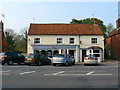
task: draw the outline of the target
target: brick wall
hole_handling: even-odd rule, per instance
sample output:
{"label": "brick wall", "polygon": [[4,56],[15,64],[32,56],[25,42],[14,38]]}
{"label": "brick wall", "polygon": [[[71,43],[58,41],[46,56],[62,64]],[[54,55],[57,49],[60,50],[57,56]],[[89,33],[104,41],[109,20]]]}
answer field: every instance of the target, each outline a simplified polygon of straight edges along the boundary
{"label": "brick wall", "polygon": [[0,52],[2,52],[2,31],[0,31]]}
{"label": "brick wall", "polygon": [[106,57],[107,59],[120,60],[120,34],[115,34],[117,35],[114,35],[110,37],[106,38]]}
{"label": "brick wall", "polygon": [[8,51],[7,50],[7,43],[6,39],[4,35],[4,25],[2,21],[0,23],[0,52]]}

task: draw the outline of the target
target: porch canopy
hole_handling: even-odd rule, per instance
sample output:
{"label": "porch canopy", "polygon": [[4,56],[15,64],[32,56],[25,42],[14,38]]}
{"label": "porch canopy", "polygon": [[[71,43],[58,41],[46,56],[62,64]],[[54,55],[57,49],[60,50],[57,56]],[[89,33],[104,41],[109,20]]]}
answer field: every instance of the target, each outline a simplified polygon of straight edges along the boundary
{"label": "porch canopy", "polygon": [[88,47],[88,49],[103,49],[101,47],[97,46],[90,46],[92,47]]}

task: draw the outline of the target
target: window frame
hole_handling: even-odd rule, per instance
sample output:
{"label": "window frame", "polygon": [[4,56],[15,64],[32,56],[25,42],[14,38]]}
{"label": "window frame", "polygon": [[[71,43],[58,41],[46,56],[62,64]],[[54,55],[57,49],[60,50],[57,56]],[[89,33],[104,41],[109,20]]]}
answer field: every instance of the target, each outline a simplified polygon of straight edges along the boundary
{"label": "window frame", "polygon": [[[89,54],[94,55],[99,54],[100,57],[96,57],[99,58],[101,57],[101,50],[99,49],[89,49]],[[94,53],[94,50],[99,50],[99,53]],[[90,52],[91,50],[91,54]]]}
{"label": "window frame", "polygon": [[[41,44],[41,38],[39,37],[34,37],[33,40],[33,44]],[[39,40],[40,38],[39,43],[35,43],[35,38],[39,38]]]}
{"label": "window frame", "polygon": [[[98,44],[98,38],[97,37],[93,37],[91,38],[90,39],[90,43],[93,44]],[[95,38],[97,39],[97,43],[92,43],[92,39]],[[95,40],[94,39],[94,41],[95,41]]]}
{"label": "window frame", "polygon": [[[65,40],[61,37],[57,37],[56,39],[56,44],[63,44],[63,40]],[[60,38],[62,39],[62,42],[61,43],[57,43],[59,41],[57,39]]]}
{"label": "window frame", "polygon": [[[69,43],[70,44],[75,44],[75,38],[73,37],[69,37],[69,41],[68,39]],[[70,43],[70,39],[73,38],[74,39],[74,43]]]}

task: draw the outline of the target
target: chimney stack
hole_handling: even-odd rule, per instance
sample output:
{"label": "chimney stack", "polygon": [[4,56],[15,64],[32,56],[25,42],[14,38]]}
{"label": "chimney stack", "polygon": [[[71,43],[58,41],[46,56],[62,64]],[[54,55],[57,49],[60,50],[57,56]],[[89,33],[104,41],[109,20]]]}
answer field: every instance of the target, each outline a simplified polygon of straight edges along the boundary
{"label": "chimney stack", "polygon": [[98,21],[97,18],[94,18],[94,25],[98,25]]}
{"label": "chimney stack", "polygon": [[3,31],[3,27],[4,25],[1,19],[0,24],[0,31]]}
{"label": "chimney stack", "polygon": [[120,18],[116,20],[116,28],[119,28],[120,26]]}

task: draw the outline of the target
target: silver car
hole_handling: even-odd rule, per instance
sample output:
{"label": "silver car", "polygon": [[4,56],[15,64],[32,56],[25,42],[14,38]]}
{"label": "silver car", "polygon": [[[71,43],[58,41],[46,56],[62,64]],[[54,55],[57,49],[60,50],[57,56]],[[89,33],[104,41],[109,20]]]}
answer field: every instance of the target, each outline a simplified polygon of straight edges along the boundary
{"label": "silver car", "polygon": [[55,65],[60,64],[67,66],[76,64],[75,63],[75,60],[71,55],[65,54],[58,54],[54,57],[53,58],[52,62],[53,66],[57,66]]}
{"label": "silver car", "polygon": [[93,55],[88,55],[84,57],[84,65],[89,64],[93,64],[97,65],[98,63],[98,58],[97,58]]}

